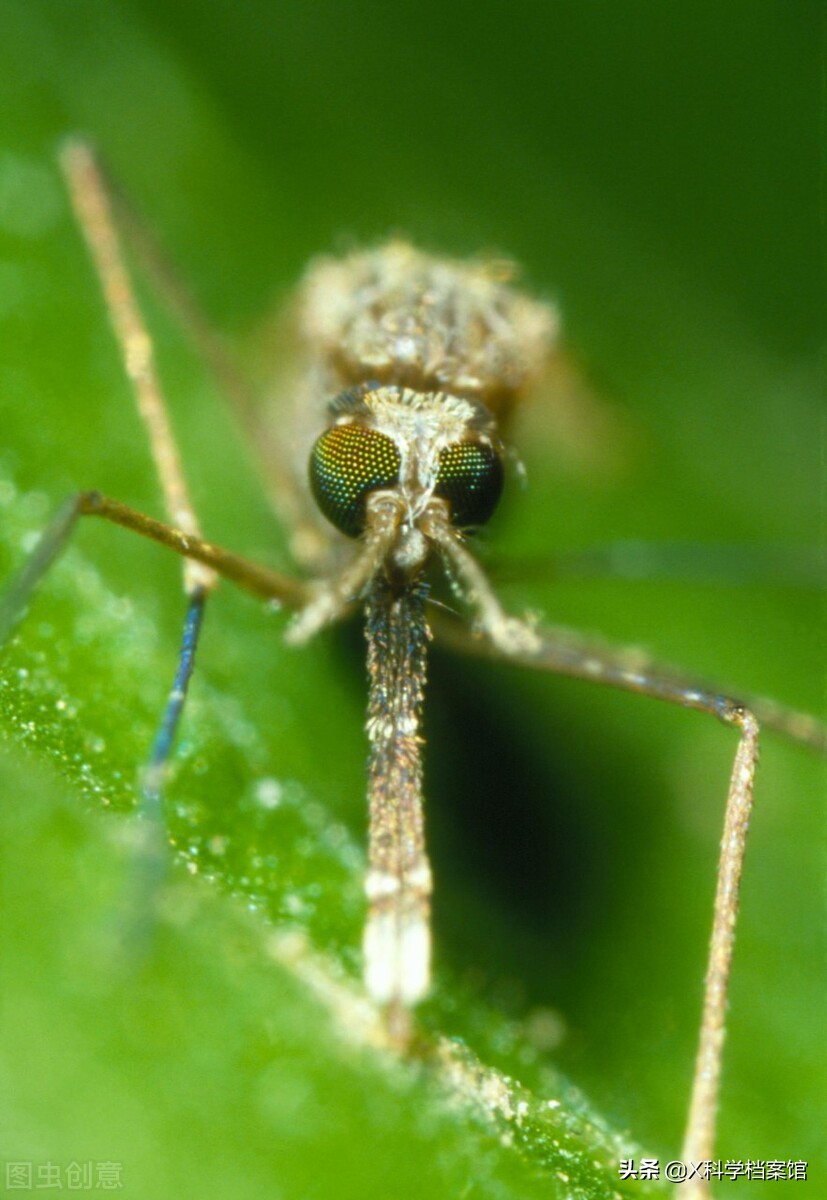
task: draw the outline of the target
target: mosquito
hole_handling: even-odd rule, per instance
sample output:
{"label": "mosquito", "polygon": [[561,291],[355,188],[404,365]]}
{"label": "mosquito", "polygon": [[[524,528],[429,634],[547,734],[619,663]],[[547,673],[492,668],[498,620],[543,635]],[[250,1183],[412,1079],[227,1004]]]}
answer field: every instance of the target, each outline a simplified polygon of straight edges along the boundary
{"label": "mosquito", "polygon": [[[72,140],[61,152],[61,164],[80,229],[88,245],[159,477],[167,519],[163,523],[95,490],[77,493],[59,510],[0,608],[0,642],[6,639],[81,516],[97,516],[160,543],[182,556],[187,607],[178,668],[142,780],[143,807],[158,816],[166,771],[192,673],[205,606],[220,577],[295,614],[284,636],[297,646],[360,606],[364,609],[369,689],[367,707],[369,836],[363,959],[364,988],[382,1014],[389,1041],[403,1049],[412,1042],[412,1013],[431,988],[431,872],[424,834],[422,717],[429,641],[435,636],[458,650],[588,680],[704,712],[732,727],[736,746],[726,800],[702,1013],[682,1158],[695,1163],[713,1159],[728,987],[761,724],[824,751],[827,731],[813,718],[764,701],[738,699],[655,663],[640,653],[506,613],[471,549],[473,535],[495,512],[506,478],[508,420],[526,392],[538,383],[560,339],[557,309],[518,290],[502,261],[461,261],[431,256],[402,241],[311,263],[298,292],[295,315],[304,361],[292,384],[293,416],[290,426],[269,424],[214,334],[166,267],[145,229],[118,197],[86,142]],[[126,269],[113,213],[115,206],[163,293],[203,350],[266,466],[275,507],[291,532],[291,550],[306,576],[294,578],[265,568],[204,539],[188,491],[147,331]],[[427,569],[437,560],[470,621],[429,604]],[[684,1190],[705,1196],[708,1185],[697,1176]]]}

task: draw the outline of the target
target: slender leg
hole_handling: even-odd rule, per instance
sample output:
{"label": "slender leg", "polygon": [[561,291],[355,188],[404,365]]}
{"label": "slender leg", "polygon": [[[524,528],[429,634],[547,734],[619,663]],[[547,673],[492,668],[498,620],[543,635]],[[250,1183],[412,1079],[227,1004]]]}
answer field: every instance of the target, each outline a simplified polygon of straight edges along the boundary
{"label": "slender leg", "polygon": [[188,603],[178,667],[162,721],[158,729],[143,776],[142,787],[145,809],[151,811],[160,809],[161,795],[167,763],[195,664],[195,656],[203,619],[205,596],[204,590],[196,590],[191,595]]}
{"label": "slender leg", "polygon": [[[729,984],[742,875],[758,754],[759,723],[754,711],[738,700],[717,691],[693,685],[676,672],[657,666],[635,651],[610,648],[565,630],[541,630],[504,615],[481,573],[470,573],[460,556],[457,568],[461,585],[480,616],[482,639],[437,612],[432,625],[438,638],[458,648],[635,692],[708,713],[737,729],[739,736],[727,797],[718,869],[712,931],[709,947],[700,1031],[682,1157],[694,1163],[713,1159]],[[827,729],[813,718],[768,705],[762,705],[775,728],[824,752],[827,748]],[[696,1176],[683,1186],[683,1196],[707,1197],[709,1184]]]}
{"label": "slender leg", "polygon": [[[200,536],[200,528],[189,494],[155,364],[153,346],[133,291],[113,221],[108,193],[91,151],[80,142],[71,142],[63,148],[61,163],[75,213],[92,258],[137,407],[145,427],[170,522],[187,535]],[[185,634],[176,678],[152,752],[150,763],[142,778],[142,810],[160,826],[160,790],[166,764],[183,707],[207,592],[213,588],[218,580],[214,570],[196,559],[186,558],[183,567],[184,587],[189,603]],[[191,623],[194,612],[198,617],[196,624]]]}
{"label": "slender leg", "polygon": [[[186,559],[260,597],[293,609],[307,600],[306,586],[285,576],[281,576],[189,534],[181,532],[94,492],[76,494],[63,504],[45,530],[26,566],[0,601],[0,650],[23,616],[42,579],[69,540],[80,516],[97,515],[174,550]],[[192,674],[205,605],[205,588],[195,586],[189,595],[178,668],[146,766],[141,776],[139,811],[146,818],[141,826],[140,853],[135,855],[124,922],[119,922],[118,936],[131,964],[142,960],[154,925],[146,916],[167,869],[166,838],[162,816],[162,795],[168,761]]]}
{"label": "slender leg", "polygon": [[482,568],[465,546],[461,534],[450,525],[445,508],[438,501],[425,516],[422,528],[435,544],[443,559],[448,577],[454,590],[472,609],[483,633],[497,651],[508,657],[519,655],[535,655],[540,651],[541,641],[528,622],[508,615],[501,606]]}
{"label": "slender leg", "polygon": [[65,501],[41,536],[25,567],[0,599],[0,648],[4,645],[25,614],[30,600],[43,577],[57,558],[71,536],[79,515],[78,497],[72,496]]}
{"label": "slender leg", "polygon": [[[131,384],[139,414],[146,428],[170,523],[184,532],[200,537],[200,529],[187,488],[178,450],[155,366],[152,342],[141,315],[124,262],[113,221],[107,191],[90,149],[82,143],[70,142],[63,148],[61,162],[77,218],[93,260],[126,372]],[[197,589],[208,590],[216,584],[215,574],[201,563],[189,561],[184,564],[185,589],[189,595]]]}
{"label": "slender leg", "polygon": [[[736,706],[721,716],[739,730],[740,737],[732,772],[726,805],[705,984],[703,1010],[687,1121],[681,1158],[688,1163],[711,1161],[714,1155],[717,1113],[724,1042],[728,989],[739,903],[739,891],[753,797],[754,775],[758,757],[758,723],[748,709]],[[703,1197],[709,1194],[708,1182],[693,1176],[683,1189],[683,1195]]]}
{"label": "slender leg", "polygon": [[203,542],[185,479],[155,365],[152,343],[142,318],[123,259],[112,215],[108,192],[89,147],[75,141],[64,148],[61,163],[79,225],[89,248],[139,413],[145,427],[171,525],[165,525],[95,493],[81,493],[66,501],[44,534],[27,567],[0,605],[0,644],[20,618],[37,585],[68,540],[79,516],[97,514],[171,547],[184,557],[184,584],[188,603],[178,667],[147,766],[141,777],[141,812],[150,819],[145,827],[146,852],[137,866],[140,898],[152,894],[151,882],[163,871],[161,804],[163,781],[190,680],[207,595],[221,573],[260,595],[293,605],[303,600],[300,586]]}
{"label": "slender leg", "polygon": [[[528,668],[585,679],[604,685],[648,695],[686,707],[710,711],[708,699],[725,695],[725,690],[709,684],[698,685],[698,679],[681,670],[659,663],[638,647],[617,646],[564,627],[536,627],[505,614],[494,596],[489,616],[495,623],[495,632],[490,633],[481,620],[481,637],[457,619],[435,611],[429,619],[438,642],[459,652],[492,659],[507,659]],[[762,726],[823,754],[827,754],[827,724],[810,714],[789,708],[766,698],[745,694],[742,700]],[[514,643],[509,640],[508,631],[517,628]]]}
{"label": "slender leg", "polygon": [[[42,535],[26,566],[0,601],[0,646],[5,641],[22,619],[29,603],[43,578],[70,538],[79,518],[83,516],[99,516],[172,550],[187,560],[199,564],[253,595],[290,609],[302,607],[310,597],[310,585],[270,570],[213,544],[169,526],[96,492],[82,492],[70,497],[59,509]],[[204,591],[195,588],[191,599],[198,599],[198,608],[203,611]]]}
{"label": "slender leg", "polygon": [[196,588],[189,596],[178,666],[162,719],[141,778],[140,797],[140,814],[144,819],[140,852],[133,861],[131,886],[125,924],[120,929],[123,947],[132,963],[143,960],[154,926],[147,914],[166,874],[168,860],[162,799],[169,758],[195,664],[195,656],[204,613],[205,590]]}
{"label": "slender leg", "polygon": [[[726,803],[699,1039],[682,1158],[697,1163],[713,1157],[729,981],[734,945],[740,886],[758,754],[759,721],[822,752],[827,752],[827,727],[813,717],[788,710],[767,701],[742,702],[715,689],[697,685],[678,672],[656,665],[638,651],[609,647],[563,629],[543,631],[504,613],[484,574],[453,530],[435,519],[431,533],[455,575],[458,590],[475,610],[484,638],[476,638],[467,630],[437,614],[434,630],[457,648],[480,652],[531,667],[606,684],[709,713],[738,729],[739,737]],[[694,1177],[683,1189],[684,1195],[708,1193],[706,1181]]]}
{"label": "slender leg", "polygon": [[[293,531],[294,552],[301,549],[307,536],[314,546],[319,538],[317,523],[308,522],[306,498],[298,486],[294,465],[286,448],[291,439],[284,437],[283,423],[273,420],[272,405],[263,404],[261,390],[253,386],[247,373],[241,367],[226,340],[210,321],[170,260],[149,226],[88,146],[81,146],[83,153],[94,162],[95,171],[107,194],[113,210],[137,261],[218,383],[220,392],[242,429],[259,468],[260,479],[283,528]],[[315,564],[314,556],[298,555],[310,568]]]}

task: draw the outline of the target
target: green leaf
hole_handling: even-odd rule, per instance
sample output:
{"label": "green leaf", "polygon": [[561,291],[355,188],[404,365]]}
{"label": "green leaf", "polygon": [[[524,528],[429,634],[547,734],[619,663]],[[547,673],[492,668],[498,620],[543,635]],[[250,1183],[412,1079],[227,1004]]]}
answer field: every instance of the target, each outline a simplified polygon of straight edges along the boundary
{"label": "green leaf", "polygon": [[[434,652],[426,734],[429,838],[436,870],[437,988],[419,1017],[429,1054],[401,1062],[374,1045],[359,985],[364,827],[363,651],[358,623],[294,651],[281,642],[284,619],[224,587],[212,598],[167,800],[174,864],[143,960],[117,950],[133,877],[135,783],[172,681],[184,609],[178,561],[123,531],[88,521],[48,578],[0,665],[0,728],[7,746],[2,792],[3,1020],[0,1118],[7,1161],[120,1163],[127,1196],[606,1197],[621,1191],[620,1158],[677,1155],[690,1077],[732,734],[700,714]],[[0,66],[9,137],[0,156],[0,578],[18,570],[50,514],[73,489],[92,486],[160,517],[158,489],[95,281],[54,165],[57,141],[77,130],[91,135],[214,319],[247,355],[247,333],[314,255],[350,236],[363,243],[397,228],[457,255],[496,244],[522,257],[540,294],[561,292],[570,340],[614,405],[605,447],[573,435],[582,463],[549,441],[542,404],[513,435],[528,472],[476,548],[487,565],[624,539],[810,548],[819,540],[814,262],[747,151],[760,127],[764,161],[785,154],[784,186],[794,197],[806,175],[807,96],[793,84],[804,27],[776,28],[770,4],[732,5],[750,25],[749,54],[734,16],[707,16],[682,40],[681,90],[660,76],[679,35],[654,19],[644,38],[631,39],[621,4],[597,29],[584,6],[561,5],[548,41],[548,6],[525,3],[518,22],[495,2],[479,4],[472,31],[448,5],[427,4],[416,14],[379,5],[141,4],[7,0]],[[764,746],[736,961],[721,1119],[721,1157],[818,1159],[822,1139],[824,928],[820,913],[823,769],[806,751],[768,737]],[[684,579],[568,581],[548,576],[502,584],[509,606],[651,648],[667,659],[811,711],[823,703],[819,601],[771,580],[731,589]],[[239,434],[183,334],[144,282],[140,284],[196,503],[210,539],[285,569],[291,564]],[[754,102],[710,134],[704,108],[710,73]],[[772,101],[775,125],[754,107]]]}

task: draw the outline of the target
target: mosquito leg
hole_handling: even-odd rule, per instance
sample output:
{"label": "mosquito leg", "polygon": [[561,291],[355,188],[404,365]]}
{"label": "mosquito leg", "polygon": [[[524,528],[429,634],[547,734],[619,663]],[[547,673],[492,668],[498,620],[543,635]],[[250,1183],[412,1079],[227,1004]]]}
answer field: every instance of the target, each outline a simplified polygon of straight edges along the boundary
{"label": "mosquito leg", "polygon": [[[301,583],[261,567],[191,535],[165,525],[95,492],[73,495],[59,509],[18,578],[0,601],[0,649],[22,617],[45,574],[67,543],[80,516],[99,515],[176,551],[189,561],[227,579],[255,595],[288,607],[297,607],[306,600],[306,588]],[[176,676],[141,780],[139,809],[145,820],[142,827],[141,850],[135,860],[126,928],[120,929],[132,961],[139,960],[153,926],[146,914],[166,871],[165,838],[161,801],[166,770],[193,669],[206,598],[206,590],[196,585],[190,592]]]}
{"label": "mosquito leg", "polygon": [[126,928],[122,930],[126,949],[132,958],[141,960],[154,925],[147,918],[147,912],[166,874],[168,860],[162,799],[169,761],[195,663],[195,657],[202,624],[206,594],[203,589],[195,589],[189,597],[176,675],[148,759],[141,776],[140,797],[140,814],[144,819],[140,854],[133,861],[133,876]]}
{"label": "mosquito leg", "polygon": [[[427,530],[442,555],[455,591],[474,610],[482,637],[476,637],[466,627],[438,615],[434,623],[442,639],[459,650],[487,657],[504,657],[528,667],[592,680],[606,686],[639,692],[682,705],[713,711],[701,698],[721,695],[725,689],[701,684],[685,672],[657,663],[639,648],[615,646],[562,627],[551,627],[539,632],[532,622],[509,615],[503,608],[481,566],[467,550],[459,533],[448,524],[438,506],[429,515]],[[760,697],[744,696],[743,700],[764,726],[827,754],[827,725],[816,718]]]}
{"label": "mosquito leg", "polygon": [[[27,564],[0,601],[0,648],[10,636],[23,617],[42,580],[69,540],[79,518],[85,516],[99,516],[162,545],[216,576],[220,576],[256,596],[286,608],[297,608],[307,604],[310,594],[307,584],[270,570],[192,535],[182,532],[96,492],[82,492],[70,497],[60,508],[44,531]],[[158,793],[192,672],[207,592],[197,585],[190,592],[178,668],[175,679],[144,775],[144,788],[147,793]],[[157,803],[150,796],[148,810],[157,809]]]}
{"label": "mosquito leg", "polygon": [[271,570],[214,544],[160,522],[98,492],[84,492],[74,498],[82,515],[99,516],[165,546],[186,559],[203,565],[218,575],[253,595],[289,609],[299,608],[310,599],[310,584]]}
{"label": "mosquito leg", "polygon": [[[187,486],[155,364],[153,346],[138,305],[124,261],[113,219],[108,191],[90,148],[79,142],[69,142],[59,156],[77,220],[89,249],[140,417],[144,424],[170,522],[187,535],[200,536],[200,529]],[[182,708],[193,657],[188,650],[191,613],[198,612],[195,640],[203,612],[206,594],[217,582],[216,572],[195,559],[186,559],[183,568],[184,588],[190,602],[183,646],[174,686],[154,745],[150,762],[142,777],[142,812],[161,828],[160,784]],[[82,496],[78,512],[84,512]],[[183,676],[184,688],[177,686]]]}
{"label": "mosquito leg", "polygon": [[162,720],[156,735],[142,781],[145,807],[156,808],[160,805],[160,798],[167,763],[187,693],[195,662],[195,656],[203,619],[205,596],[204,591],[194,591],[188,603],[177,671]]}
{"label": "mosquito leg", "polygon": [[[107,190],[90,149],[81,142],[70,142],[62,149],[61,162],[76,215],[94,264],[127,375],[130,381],[139,414],[145,426],[170,522],[184,532],[200,536],[200,529],[188,491],[155,364],[152,341],[143,321],[126,268],[113,221]],[[185,590],[191,595],[197,588],[208,590],[216,585],[214,572],[192,560],[184,565]]]}
{"label": "mosquito leg", "polygon": [[443,559],[451,585],[460,597],[471,607],[482,631],[494,650],[507,657],[523,654],[530,655],[538,653],[542,643],[528,622],[508,615],[502,607],[483,569],[465,546],[461,534],[450,525],[442,501],[432,501],[430,510],[423,521],[423,531],[432,539]]}
{"label": "mosquito leg", "polygon": [[161,793],[166,767],[183,708],[208,592],[216,585],[219,573],[226,574],[246,588],[281,599],[294,594],[289,582],[282,588],[277,578],[202,541],[197,517],[189,494],[156,366],[152,341],[141,314],[126,266],[113,216],[110,191],[90,147],[79,140],[66,143],[59,158],[77,220],[91,256],[140,418],[146,430],[170,525],[165,526],[97,493],[80,493],[62,509],[4,607],[6,625],[10,627],[46,569],[68,537],[79,515],[100,515],[171,547],[184,556],[183,576],[188,605],[178,669],[141,783],[141,809],[155,828],[154,842],[161,843]]}
{"label": "mosquito leg", "polygon": [[70,538],[80,514],[77,497],[71,496],[57,511],[49,525],[44,531],[24,568],[5,594],[0,599],[0,648],[4,645],[24,616],[31,598],[36,591],[39,584]]}
{"label": "mosquito leg", "polygon": [[[485,639],[476,638],[456,622],[436,613],[432,625],[438,638],[458,648],[540,669],[606,684],[712,714],[738,731],[739,737],[727,797],[719,861],[715,902],[705,981],[703,1008],[682,1159],[696,1163],[713,1159],[729,979],[733,953],[742,872],[758,754],[759,721],[752,707],[713,689],[695,686],[675,672],[652,663],[637,651],[608,647],[564,630],[541,630],[527,625],[524,641],[513,632],[498,636],[484,627]],[[808,716],[766,708],[776,728],[824,751],[827,744],[825,727]],[[707,1181],[693,1177],[683,1188],[683,1195],[708,1195]],[[490,610],[489,619],[498,615]]]}
{"label": "mosquito leg", "polygon": [[83,143],[73,143],[74,151],[93,164],[99,187],[104,189],[119,226],[140,267],[176,319],[182,330],[211,372],[225,401],[242,430],[259,468],[260,478],[269,499],[284,528],[293,530],[293,550],[310,567],[319,557],[319,552],[302,554],[304,545],[316,546],[319,540],[318,525],[308,521],[306,500],[298,485],[294,466],[281,425],[273,424],[271,407],[261,403],[261,395],[237,360],[226,340],[207,316],[162,247],[149,225],[95,155],[93,148]]}
{"label": "mosquito leg", "polygon": [[[430,624],[440,642],[459,652],[492,659],[506,658],[528,668],[577,677],[628,691],[636,691],[688,707],[702,707],[687,699],[696,693],[700,696],[721,695],[727,690],[708,683],[698,684],[697,677],[679,669],[659,663],[639,647],[617,646],[564,627],[539,628],[504,613],[492,591],[487,616],[493,623],[493,633],[481,622],[483,637],[476,634],[459,621],[434,611]],[[827,754],[827,724],[814,716],[746,692],[742,697],[743,703],[754,713],[762,728],[769,729],[822,754]]]}
{"label": "mosquito leg", "polygon": [[[197,537],[185,533],[93,491],[74,494],[62,505],[44,531],[28,562],[0,601],[0,646],[6,641],[25,614],[26,609],[46,573],[67,543],[80,516],[99,516],[172,550],[187,560],[201,565],[256,597],[289,609],[302,607],[310,597],[309,586],[304,582],[271,570]],[[204,596],[200,589],[194,588],[191,599],[199,598],[198,605],[203,610]]]}
{"label": "mosquito leg", "polygon": [[[681,1155],[683,1161],[695,1164],[713,1160],[728,998],[728,989],[739,903],[739,891],[745,853],[749,820],[752,807],[755,769],[758,761],[758,722],[748,709],[730,702],[719,707],[718,716],[737,727],[740,736],[727,796],[705,982],[703,1010],[686,1127]],[[709,1194],[708,1181],[692,1176],[684,1190],[684,1195],[703,1197]]]}
{"label": "mosquito leg", "polygon": [[[95,514],[168,547],[192,562],[257,596],[291,609],[307,602],[307,585],[266,569],[193,536],[181,532],[95,492],[78,493],[63,504],[45,530],[25,567],[0,601],[0,650],[24,615],[43,578],[66,545],[80,517]],[[174,682],[146,765],[141,775],[139,810],[142,816],[140,852],[135,858],[127,908],[127,923],[119,931],[132,961],[140,960],[153,926],[146,914],[166,871],[166,839],[162,814],[162,795],[168,763],[193,670],[206,597],[205,589],[196,586],[189,594],[181,648]]]}

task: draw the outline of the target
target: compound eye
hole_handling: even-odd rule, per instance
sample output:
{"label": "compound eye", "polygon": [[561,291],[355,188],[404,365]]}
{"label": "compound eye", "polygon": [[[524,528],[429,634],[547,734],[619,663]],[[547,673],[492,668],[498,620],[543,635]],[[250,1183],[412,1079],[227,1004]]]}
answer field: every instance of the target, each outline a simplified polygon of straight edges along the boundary
{"label": "compound eye", "polygon": [[488,443],[469,441],[446,446],[440,453],[435,494],[449,502],[451,510],[451,523],[458,527],[478,526],[487,523],[496,508],[502,491],[504,476],[502,461],[496,449]]}
{"label": "compound eye", "polygon": [[309,459],[309,475],[311,488],[321,511],[329,521],[347,536],[358,537],[364,529],[366,502],[369,493],[375,490],[393,486],[398,483],[401,460],[399,450],[391,438],[370,428],[354,424],[333,427],[322,434],[315,443]]}

